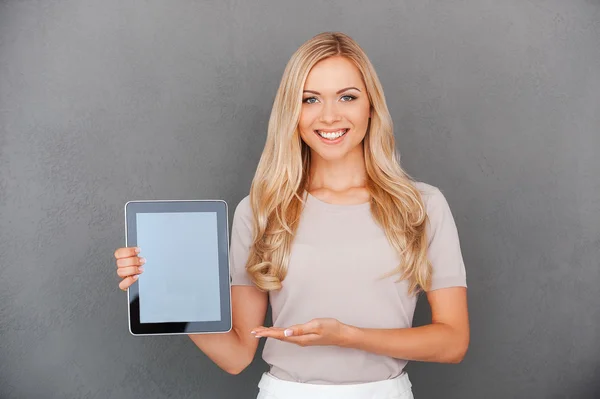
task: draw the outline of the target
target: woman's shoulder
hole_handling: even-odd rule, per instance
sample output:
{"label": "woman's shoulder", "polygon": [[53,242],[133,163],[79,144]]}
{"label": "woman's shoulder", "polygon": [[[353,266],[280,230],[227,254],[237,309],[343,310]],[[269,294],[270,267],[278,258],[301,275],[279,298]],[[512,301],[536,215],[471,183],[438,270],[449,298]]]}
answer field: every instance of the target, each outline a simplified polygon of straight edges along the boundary
{"label": "woman's shoulder", "polygon": [[[428,198],[441,194],[441,193],[440,189],[436,186],[420,181],[414,181],[413,183],[414,187],[418,189],[421,195]],[[424,200],[426,199],[425,197]]]}
{"label": "woman's shoulder", "polygon": [[249,194],[248,194],[240,200],[236,206],[235,210],[235,214],[245,218],[253,216],[252,215],[252,211],[250,202],[250,198]]}
{"label": "woman's shoulder", "polygon": [[436,186],[420,181],[416,181],[412,183],[419,191],[423,200],[425,207],[429,213],[435,212],[437,210],[445,208],[447,206],[447,202],[445,197],[441,190]]}

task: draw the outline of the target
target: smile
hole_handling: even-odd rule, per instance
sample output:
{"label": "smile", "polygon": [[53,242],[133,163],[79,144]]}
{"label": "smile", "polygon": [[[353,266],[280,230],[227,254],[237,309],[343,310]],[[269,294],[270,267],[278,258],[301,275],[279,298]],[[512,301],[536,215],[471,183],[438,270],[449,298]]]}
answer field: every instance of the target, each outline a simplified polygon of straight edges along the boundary
{"label": "smile", "polygon": [[329,141],[335,141],[339,139],[345,135],[348,131],[350,129],[340,129],[336,131],[333,131],[315,130],[314,132],[322,138]]}

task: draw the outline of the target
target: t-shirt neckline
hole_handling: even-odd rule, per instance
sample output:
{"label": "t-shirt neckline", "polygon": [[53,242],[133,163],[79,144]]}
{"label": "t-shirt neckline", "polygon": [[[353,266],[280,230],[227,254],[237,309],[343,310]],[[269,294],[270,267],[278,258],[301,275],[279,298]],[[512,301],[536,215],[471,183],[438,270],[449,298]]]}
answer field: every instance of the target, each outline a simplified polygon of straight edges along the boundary
{"label": "t-shirt neckline", "polygon": [[316,197],[309,192],[305,190],[306,196],[306,206],[312,206],[326,210],[339,210],[348,211],[366,209],[370,209],[370,202],[371,201],[357,204],[334,204],[326,202]]}

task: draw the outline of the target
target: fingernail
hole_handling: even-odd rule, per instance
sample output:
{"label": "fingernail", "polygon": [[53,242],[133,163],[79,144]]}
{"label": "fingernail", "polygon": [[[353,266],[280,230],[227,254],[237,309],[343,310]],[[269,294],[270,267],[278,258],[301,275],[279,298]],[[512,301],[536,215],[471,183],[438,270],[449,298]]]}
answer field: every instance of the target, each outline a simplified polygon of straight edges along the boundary
{"label": "fingernail", "polygon": [[141,265],[138,269],[141,274],[144,270],[144,267],[142,266]]}
{"label": "fingernail", "polygon": [[132,278],[135,280],[137,280],[139,276],[140,275],[134,275]]}
{"label": "fingernail", "polygon": [[142,250],[138,247],[136,247],[135,250],[135,252],[139,254],[141,251]]}
{"label": "fingernail", "polygon": [[262,338],[262,336],[260,335],[255,335],[255,338]]}
{"label": "fingernail", "polygon": [[288,337],[291,336],[292,336],[293,332],[294,331],[290,329],[286,329],[284,332],[284,336]]}
{"label": "fingernail", "polygon": [[145,264],[146,263],[146,259],[142,257],[141,259],[140,257],[140,262],[141,264]]}
{"label": "fingernail", "polygon": [[252,332],[251,330],[251,334],[255,334],[257,332],[253,330]]}

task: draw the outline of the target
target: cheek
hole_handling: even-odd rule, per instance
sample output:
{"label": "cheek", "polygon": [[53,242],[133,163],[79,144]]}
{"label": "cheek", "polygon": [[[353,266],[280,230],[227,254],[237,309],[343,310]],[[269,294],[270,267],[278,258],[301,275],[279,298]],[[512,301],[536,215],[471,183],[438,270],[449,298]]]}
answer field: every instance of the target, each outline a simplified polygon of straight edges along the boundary
{"label": "cheek", "polygon": [[315,119],[317,116],[317,112],[315,112],[314,108],[312,109],[309,107],[304,107],[301,111],[299,122],[299,127],[304,130],[306,129],[310,129],[312,124],[314,123]]}
{"label": "cheek", "polygon": [[315,120],[317,116],[314,111],[308,110],[303,109],[301,113],[298,125],[300,136],[306,141],[312,139],[312,126],[314,126]]}
{"label": "cheek", "polygon": [[356,104],[356,106],[354,110],[353,108],[353,113],[356,120],[360,123],[367,123],[369,116],[370,106],[367,102],[366,106],[365,104]]}

